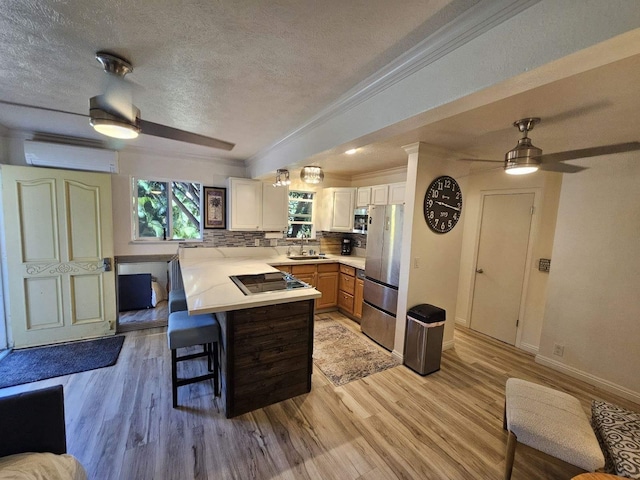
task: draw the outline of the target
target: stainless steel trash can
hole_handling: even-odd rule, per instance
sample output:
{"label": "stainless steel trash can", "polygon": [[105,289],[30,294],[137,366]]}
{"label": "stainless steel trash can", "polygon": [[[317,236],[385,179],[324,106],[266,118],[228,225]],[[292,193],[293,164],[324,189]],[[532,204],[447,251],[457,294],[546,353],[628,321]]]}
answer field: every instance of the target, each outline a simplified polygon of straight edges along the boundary
{"label": "stainless steel trash can", "polygon": [[404,358],[404,364],[421,375],[427,375],[440,369],[444,327],[446,316],[445,310],[429,304],[420,304],[408,309],[405,339]]}

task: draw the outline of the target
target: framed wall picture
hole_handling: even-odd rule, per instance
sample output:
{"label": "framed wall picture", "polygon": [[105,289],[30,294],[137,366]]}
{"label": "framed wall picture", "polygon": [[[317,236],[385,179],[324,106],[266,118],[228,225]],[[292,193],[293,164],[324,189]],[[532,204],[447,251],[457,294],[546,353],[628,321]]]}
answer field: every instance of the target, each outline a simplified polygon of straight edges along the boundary
{"label": "framed wall picture", "polygon": [[226,188],[216,187],[204,187],[204,228],[209,229],[226,229]]}

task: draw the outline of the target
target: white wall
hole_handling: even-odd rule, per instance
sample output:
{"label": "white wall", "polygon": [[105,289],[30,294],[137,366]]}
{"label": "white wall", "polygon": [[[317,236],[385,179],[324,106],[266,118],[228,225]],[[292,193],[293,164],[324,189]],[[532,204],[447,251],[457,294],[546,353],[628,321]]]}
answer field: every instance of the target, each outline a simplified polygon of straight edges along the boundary
{"label": "white wall", "polygon": [[[613,390],[640,403],[640,349],[638,345],[640,338],[640,188],[640,153],[634,152],[584,160],[580,164],[591,168],[578,174],[567,175],[563,182],[558,212],[544,321],[537,361]],[[553,354],[554,343],[564,345],[564,355],[560,357]]]}
{"label": "white wall", "polygon": [[147,262],[143,263],[122,263],[118,265],[118,274],[126,274],[149,273],[153,276],[164,291],[167,291],[168,275],[168,266],[167,262]]}
{"label": "white wall", "polygon": [[532,222],[532,247],[528,265],[529,275],[525,280],[524,301],[522,307],[516,345],[532,353],[538,353],[539,343],[543,320],[548,278],[548,273],[541,272],[536,268],[539,258],[552,258],[553,238],[555,227],[558,199],[563,177],[559,174],[540,172],[531,175],[517,176],[506,175],[501,168],[485,173],[477,172],[469,175],[463,199],[465,214],[460,266],[460,278],[458,288],[457,313],[456,322],[461,325],[470,327],[470,322],[477,247],[481,218],[481,202],[483,192],[532,191],[535,195],[535,210]]}
{"label": "white wall", "polygon": [[461,220],[451,231],[445,234],[436,234],[429,229],[424,218],[423,209],[424,196],[431,181],[439,175],[449,175],[457,179],[461,177],[460,187],[465,192],[465,179],[461,178],[468,168],[463,162],[455,162],[449,152],[420,143],[406,147],[408,154],[408,160],[401,261],[399,293],[394,354],[399,357],[404,351],[404,339],[406,327],[406,311],[417,304],[426,303],[442,308],[446,311],[446,321],[444,335],[444,348],[453,347],[453,336],[456,313],[456,302],[459,277],[463,225],[465,213],[464,208]]}
{"label": "white wall", "polygon": [[225,187],[228,176],[244,177],[245,169],[241,162],[222,161],[214,159],[181,156],[177,154],[171,155],[166,155],[150,152],[149,153],[121,151],[119,155],[120,173],[112,176],[114,240],[114,250],[116,255],[124,255],[172,253],[177,252],[177,244],[173,242],[157,242],[150,244],[132,244],[131,183],[131,178],[135,176],[144,178],[192,181],[200,182],[205,186]]}

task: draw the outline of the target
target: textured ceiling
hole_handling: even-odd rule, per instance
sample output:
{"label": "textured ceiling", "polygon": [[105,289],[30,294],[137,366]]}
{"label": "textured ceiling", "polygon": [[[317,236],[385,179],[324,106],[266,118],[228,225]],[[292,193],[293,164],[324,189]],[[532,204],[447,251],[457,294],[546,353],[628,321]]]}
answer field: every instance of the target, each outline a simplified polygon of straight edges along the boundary
{"label": "textured ceiling", "polygon": [[[97,50],[107,50],[130,59],[135,71],[126,77],[136,84],[133,100],[146,120],[237,143],[235,150],[228,152],[181,145],[187,152],[232,159],[247,159],[276,142],[349,89],[476,4],[479,0],[352,0],[282,0],[156,1],[150,2],[87,0],[76,2],[56,0],[25,0],[3,2],[0,14],[0,100],[83,114],[88,114],[88,98],[104,92],[106,76],[93,56]],[[97,138],[84,117],[0,105],[0,125],[13,129]],[[143,136],[129,145],[145,147],[166,148],[162,140]]]}

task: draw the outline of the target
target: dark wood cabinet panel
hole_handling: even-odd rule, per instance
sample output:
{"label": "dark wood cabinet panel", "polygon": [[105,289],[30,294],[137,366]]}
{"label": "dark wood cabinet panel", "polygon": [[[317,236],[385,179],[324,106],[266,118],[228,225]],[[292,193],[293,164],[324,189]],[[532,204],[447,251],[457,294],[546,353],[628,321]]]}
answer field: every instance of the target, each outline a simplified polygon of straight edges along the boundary
{"label": "dark wood cabinet panel", "polygon": [[314,300],[301,301],[220,313],[216,314],[220,323],[222,335],[221,341],[222,393],[225,403],[225,415],[229,418],[251,411],[294,396],[309,392],[311,387]]}

